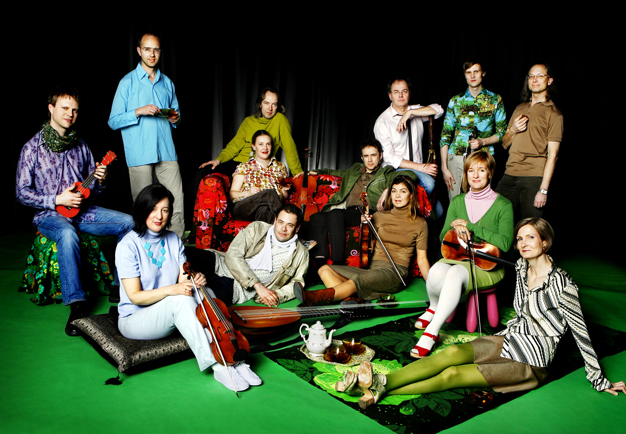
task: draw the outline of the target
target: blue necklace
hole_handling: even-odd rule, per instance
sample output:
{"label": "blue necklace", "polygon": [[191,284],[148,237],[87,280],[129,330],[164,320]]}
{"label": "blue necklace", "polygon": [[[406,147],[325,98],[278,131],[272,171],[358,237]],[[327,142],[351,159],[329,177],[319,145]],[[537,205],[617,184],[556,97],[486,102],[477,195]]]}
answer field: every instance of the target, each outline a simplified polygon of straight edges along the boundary
{"label": "blue necklace", "polygon": [[157,251],[162,255],[156,259],[153,252],[151,250],[152,245],[150,243],[146,242],[143,246],[147,253],[148,258],[150,259],[153,264],[157,265],[160,269],[162,265],[166,260],[165,253],[167,252],[165,248],[165,242],[162,238],[160,241],[161,248]]}

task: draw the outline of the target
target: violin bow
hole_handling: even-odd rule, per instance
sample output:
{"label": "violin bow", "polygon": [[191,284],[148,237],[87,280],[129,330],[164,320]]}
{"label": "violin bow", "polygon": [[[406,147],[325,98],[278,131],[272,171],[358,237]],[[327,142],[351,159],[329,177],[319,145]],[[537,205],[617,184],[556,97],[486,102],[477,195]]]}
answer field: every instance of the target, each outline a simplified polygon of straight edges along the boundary
{"label": "violin bow", "polygon": [[482,325],[480,313],[479,300],[479,296],[476,279],[476,266],[474,258],[475,258],[475,250],[473,240],[470,238],[467,243],[470,260],[471,268],[471,274],[472,282],[474,287],[475,295],[475,306],[478,324],[479,337],[482,337]]}
{"label": "violin bow", "polygon": [[405,288],[407,285],[403,279],[400,273],[392,259],[385,246],[379,235],[371,222],[369,218],[361,207],[357,207],[365,218],[372,231],[375,235],[387,257],[401,281]]}
{"label": "violin bow", "polygon": [[[208,316],[204,303],[203,304],[201,299],[199,305],[201,306],[207,321],[208,328],[212,337],[213,341],[219,352],[220,356],[224,362],[224,367],[227,371],[228,375],[230,379],[235,393],[238,398],[240,398],[235,384],[227,365],[226,360],[217,340],[215,331],[214,331]],[[196,286],[194,278],[189,274],[192,284],[198,295],[200,292]],[[202,295],[206,298],[207,296],[202,289]]]}

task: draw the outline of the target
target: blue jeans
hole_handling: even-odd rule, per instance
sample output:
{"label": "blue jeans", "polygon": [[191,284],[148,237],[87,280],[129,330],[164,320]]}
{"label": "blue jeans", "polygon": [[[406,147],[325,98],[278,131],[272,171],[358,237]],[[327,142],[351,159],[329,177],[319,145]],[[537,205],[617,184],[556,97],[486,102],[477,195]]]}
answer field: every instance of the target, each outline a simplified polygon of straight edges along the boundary
{"label": "blue jeans", "polygon": [[59,266],[63,304],[68,305],[74,302],[86,300],[86,295],[82,287],[80,276],[81,259],[79,238],[77,232],[82,232],[94,235],[113,235],[118,237],[118,243],[134,226],[134,222],[131,216],[120,212],[94,206],[96,210],[94,221],[84,221],[81,213],[71,223],[65,218],[60,215],[52,215],[43,219],[37,227],[40,233],[57,243],[57,258]]}
{"label": "blue jeans", "polygon": [[[412,169],[408,169],[398,168],[397,171],[406,170],[414,172],[417,176],[420,184],[425,190],[427,194],[430,198],[435,186],[435,178],[424,172]],[[440,202],[438,200],[436,204],[432,204],[434,208],[435,217],[438,218],[443,214],[443,208]]]}

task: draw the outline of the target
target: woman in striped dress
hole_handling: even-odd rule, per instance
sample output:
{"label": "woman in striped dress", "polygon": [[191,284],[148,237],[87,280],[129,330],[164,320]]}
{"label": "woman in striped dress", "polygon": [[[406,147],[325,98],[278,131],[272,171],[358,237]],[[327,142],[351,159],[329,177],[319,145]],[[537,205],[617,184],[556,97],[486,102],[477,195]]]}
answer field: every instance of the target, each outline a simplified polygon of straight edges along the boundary
{"label": "woman in striped dress", "polygon": [[578,288],[569,275],[556,266],[547,253],[552,244],[554,233],[548,222],[540,218],[528,218],[519,222],[514,231],[517,249],[521,256],[516,265],[517,278],[514,305],[517,316],[507,323],[506,329],[493,336],[485,336],[465,344],[450,346],[440,353],[414,362],[388,375],[373,374],[370,362],[363,362],[356,373],[349,371],[336,386],[337,391],[363,395],[358,402],[362,408],[377,402],[383,394],[421,394],[462,387],[492,387],[495,391],[504,392],[528,390],[541,385],[547,377],[547,368],[551,362],[560,339],[570,328],[584,360],[587,378],[595,389],[617,395],[620,390],[626,394],[626,387],[623,381],[612,383],[604,376],[589,337],[578,298]]}

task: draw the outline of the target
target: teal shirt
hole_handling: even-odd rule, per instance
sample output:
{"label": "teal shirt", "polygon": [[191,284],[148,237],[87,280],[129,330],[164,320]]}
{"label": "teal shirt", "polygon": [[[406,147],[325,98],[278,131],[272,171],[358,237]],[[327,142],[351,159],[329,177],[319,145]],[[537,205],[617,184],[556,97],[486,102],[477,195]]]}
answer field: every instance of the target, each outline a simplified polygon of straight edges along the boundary
{"label": "teal shirt", "polygon": [[172,129],[178,124],[171,124],[166,118],[158,116],[135,116],[135,109],[149,104],[153,104],[160,108],[170,108],[180,112],[173,82],[158,69],[153,83],[150,79],[140,62],[135,69],[129,73],[120,81],[113,101],[108,124],[114,130],[121,130],[127,164],[130,167],[153,164],[163,161],[178,161],[172,136]]}
{"label": "teal shirt", "polygon": [[[488,138],[495,134],[501,142],[507,128],[506,115],[502,99],[499,95],[484,89],[474,98],[468,89],[463,93],[452,97],[448,106],[441,135],[440,147],[449,146],[448,154],[463,155],[468,146],[468,142],[475,126],[478,132],[478,138]],[[494,146],[486,146],[490,153],[494,155]]]}

